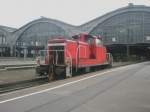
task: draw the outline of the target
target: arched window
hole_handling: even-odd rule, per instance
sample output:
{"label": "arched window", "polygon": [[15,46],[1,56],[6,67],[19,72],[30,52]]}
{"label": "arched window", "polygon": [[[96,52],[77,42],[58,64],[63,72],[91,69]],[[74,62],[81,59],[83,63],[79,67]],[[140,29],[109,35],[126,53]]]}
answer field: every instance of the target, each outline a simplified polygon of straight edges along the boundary
{"label": "arched window", "polygon": [[0,44],[6,44],[6,37],[4,35],[0,35]]}

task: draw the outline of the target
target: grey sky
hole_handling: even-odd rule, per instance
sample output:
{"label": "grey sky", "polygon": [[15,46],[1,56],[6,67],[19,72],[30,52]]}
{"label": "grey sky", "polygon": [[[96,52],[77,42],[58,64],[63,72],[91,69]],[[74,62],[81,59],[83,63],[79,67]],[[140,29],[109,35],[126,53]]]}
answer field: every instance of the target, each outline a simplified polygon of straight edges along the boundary
{"label": "grey sky", "polygon": [[41,17],[39,16],[44,16],[50,18],[56,19],[75,25],[79,25],[91,20],[102,15],[106,13],[114,10],[121,7],[127,6],[129,2],[131,2],[137,5],[145,5],[150,6],[150,0],[0,0],[0,16],[1,14],[0,21],[0,25],[10,26],[11,27],[19,27],[35,19],[37,19]]}

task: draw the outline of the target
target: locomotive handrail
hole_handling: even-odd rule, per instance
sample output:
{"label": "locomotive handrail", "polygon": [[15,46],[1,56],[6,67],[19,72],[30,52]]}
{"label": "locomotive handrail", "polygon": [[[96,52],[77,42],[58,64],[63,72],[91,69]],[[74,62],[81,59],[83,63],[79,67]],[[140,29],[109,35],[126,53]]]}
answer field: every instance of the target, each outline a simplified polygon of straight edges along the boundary
{"label": "locomotive handrail", "polygon": [[71,76],[72,74],[72,58],[70,52],[66,49],[64,49],[68,52],[69,56],[70,60],[71,58],[71,62],[70,65],[71,63],[70,69],[71,67]]}
{"label": "locomotive handrail", "polygon": [[78,63],[79,59],[78,61],[79,50],[79,46],[77,47],[76,56],[76,73],[78,69]]}
{"label": "locomotive handrail", "polygon": [[80,55],[79,48],[82,46],[85,50],[85,58],[86,56],[86,52],[87,54],[86,47],[82,45],[80,45],[77,47],[76,56],[76,72],[78,68],[78,63],[79,59],[78,61],[78,55]]}

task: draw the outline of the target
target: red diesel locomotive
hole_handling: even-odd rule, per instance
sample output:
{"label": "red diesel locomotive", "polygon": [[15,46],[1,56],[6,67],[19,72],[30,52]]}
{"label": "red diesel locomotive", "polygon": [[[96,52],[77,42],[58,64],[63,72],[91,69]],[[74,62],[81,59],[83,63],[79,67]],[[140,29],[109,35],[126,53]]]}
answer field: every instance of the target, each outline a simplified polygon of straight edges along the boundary
{"label": "red diesel locomotive", "polygon": [[38,61],[38,65],[36,68],[36,72],[41,76],[48,76],[49,80],[52,80],[60,76],[67,77],[72,77],[73,74],[83,69],[88,72],[89,71],[91,67],[94,68],[98,67],[102,65],[107,65],[111,66],[113,61],[112,57],[110,53],[107,53],[106,47],[104,46],[103,45],[101,38],[102,37],[93,36],[88,34],[82,33],[81,34],[73,36],[72,39],[67,39],[63,37],[56,38],[54,39],[50,39],[48,42],[47,50],[42,51],[47,53],[46,54],[44,64],[42,64],[40,63],[40,59],[36,60]]}

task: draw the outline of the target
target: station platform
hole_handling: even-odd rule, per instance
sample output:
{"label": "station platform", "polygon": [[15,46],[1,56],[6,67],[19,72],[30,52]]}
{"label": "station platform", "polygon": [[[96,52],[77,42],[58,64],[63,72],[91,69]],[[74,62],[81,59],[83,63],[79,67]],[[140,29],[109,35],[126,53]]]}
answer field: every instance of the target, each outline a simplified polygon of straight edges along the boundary
{"label": "station platform", "polygon": [[21,81],[25,81],[32,80],[36,78],[35,69],[31,68],[32,69],[23,69],[9,70],[0,71],[0,85],[8,84],[12,83],[16,83]]}
{"label": "station platform", "polygon": [[20,59],[14,58],[7,58],[9,59],[5,58],[0,58],[0,68],[7,66],[15,66],[19,65],[17,66],[26,65],[31,65],[36,64],[36,61],[33,59],[28,59],[18,58]]}
{"label": "station platform", "polygon": [[36,77],[35,72],[35,68],[34,70],[36,63],[37,62],[33,59],[26,59],[20,58],[11,57],[7,58],[0,58],[0,85],[11,83],[13,83],[21,81],[31,80],[36,78],[35,75]]}
{"label": "station platform", "polygon": [[34,59],[30,59],[16,58],[7,58],[9,59],[5,58],[0,58],[0,71],[10,70],[19,69],[30,68],[34,68],[35,64],[36,66],[36,61]]}

